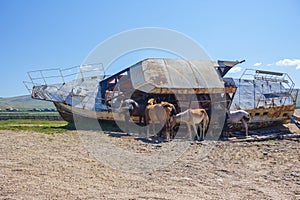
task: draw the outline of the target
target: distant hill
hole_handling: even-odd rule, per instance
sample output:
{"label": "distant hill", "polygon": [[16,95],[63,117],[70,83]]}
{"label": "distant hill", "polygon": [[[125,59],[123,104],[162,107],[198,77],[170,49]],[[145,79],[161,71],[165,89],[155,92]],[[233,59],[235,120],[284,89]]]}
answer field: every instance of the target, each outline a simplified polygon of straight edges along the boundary
{"label": "distant hill", "polygon": [[21,110],[29,110],[34,108],[41,109],[49,108],[50,109],[55,109],[55,107],[53,103],[51,102],[33,99],[32,99],[30,95],[22,95],[24,96],[20,96],[5,98],[0,98],[0,109],[5,109],[9,108]]}

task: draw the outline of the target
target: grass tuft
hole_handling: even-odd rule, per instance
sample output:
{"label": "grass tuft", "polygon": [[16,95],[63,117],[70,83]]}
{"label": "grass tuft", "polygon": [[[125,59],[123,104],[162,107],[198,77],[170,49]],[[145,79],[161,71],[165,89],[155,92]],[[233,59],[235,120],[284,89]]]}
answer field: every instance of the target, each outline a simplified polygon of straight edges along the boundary
{"label": "grass tuft", "polygon": [[4,121],[0,121],[0,130],[4,130],[23,131],[31,131],[43,133],[48,134],[64,133],[68,131],[69,130],[74,130],[67,122],[63,121],[39,121],[33,120],[35,121],[27,120],[2,120]]}

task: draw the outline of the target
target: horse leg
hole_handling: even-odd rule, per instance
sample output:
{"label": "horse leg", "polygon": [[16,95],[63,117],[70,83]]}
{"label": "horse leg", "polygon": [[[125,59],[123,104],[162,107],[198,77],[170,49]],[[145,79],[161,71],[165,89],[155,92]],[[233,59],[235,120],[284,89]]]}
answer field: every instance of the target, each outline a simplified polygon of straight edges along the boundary
{"label": "horse leg", "polygon": [[192,135],[191,128],[189,123],[186,123],[188,130],[190,139],[193,140]]}
{"label": "horse leg", "polygon": [[130,116],[126,114],[125,115],[125,131],[128,135],[129,134],[129,130],[128,126],[130,118]]}
{"label": "horse leg", "polygon": [[197,132],[198,138],[199,140],[203,140],[204,136],[203,128],[203,124],[201,122],[199,125],[198,123]]}
{"label": "horse leg", "polygon": [[170,129],[169,131],[170,126],[169,122],[166,122],[164,126],[165,126],[165,131],[166,139],[169,143],[170,141]]}
{"label": "horse leg", "polygon": [[[141,115],[143,114],[139,115],[139,125],[146,125],[146,122],[145,115]],[[143,124],[142,122],[143,120]]]}
{"label": "horse leg", "polygon": [[192,126],[197,137],[197,140],[200,140],[200,138],[197,131],[196,125],[193,123]]}
{"label": "horse leg", "polygon": [[171,137],[170,135],[171,139],[174,139],[175,137],[175,129],[174,131],[173,126],[174,125],[170,124],[170,133]]}
{"label": "horse leg", "polygon": [[142,118],[141,120],[141,115],[139,115],[139,131],[138,129],[139,133],[140,135],[141,133],[141,122]]}
{"label": "horse leg", "polygon": [[245,128],[245,132],[246,131],[245,133],[247,138],[248,134],[248,127],[247,122],[243,119],[241,120]]}
{"label": "horse leg", "polygon": [[201,125],[202,123],[202,140],[204,140],[205,134],[207,127],[207,121],[205,120],[203,121],[202,121]]}
{"label": "horse leg", "polygon": [[204,138],[206,135],[208,127],[209,122],[209,118],[207,114],[205,114],[203,122],[203,141],[204,139]]}
{"label": "horse leg", "polygon": [[149,128],[150,124],[148,124],[146,128],[146,138],[149,139],[149,132],[150,126]]}
{"label": "horse leg", "polygon": [[149,124],[150,120],[150,119],[148,115],[145,115],[145,119],[146,131],[146,139],[149,139],[149,135],[150,123]]}
{"label": "horse leg", "polygon": [[152,128],[154,136],[157,137],[157,134],[155,130],[155,124],[156,123],[152,122]]}
{"label": "horse leg", "polygon": [[148,125],[146,123],[146,115],[142,115],[142,116],[144,123],[143,122],[144,126]]}

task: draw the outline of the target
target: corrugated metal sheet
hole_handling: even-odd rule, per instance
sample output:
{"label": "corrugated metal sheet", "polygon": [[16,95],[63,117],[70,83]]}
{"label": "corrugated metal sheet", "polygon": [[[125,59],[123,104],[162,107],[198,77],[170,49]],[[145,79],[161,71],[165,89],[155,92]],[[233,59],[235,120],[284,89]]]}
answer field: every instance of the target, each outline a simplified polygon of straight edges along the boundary
{"label": "corrugated metal sheet", "polygon": [[262,107],[266,108],[278,106],[293,105],[294,103],[294,95],[290,92],[290,88],[285,88],[282,82],[275,82],[255,79],[251,80],[238,79],[234,79],[235,82],[238,88],[232,105],[233,106],[237,105],[243,109],[249,110]]}
{"label": "corrugated metal sheet", "polygon": [[133,87],[140,90],[144,92],[150,93],[154,90],[167,88],[170,89],[192,89],[196,88],[199,89],[204,88],[210,91],[213,89],[224,89],[224,84],[216,70],[214,66],[214,62],[210,61],[202,60],[189,60],[167,59],[148,59],[138,63],[134,66],[130,68],[130,74]]}

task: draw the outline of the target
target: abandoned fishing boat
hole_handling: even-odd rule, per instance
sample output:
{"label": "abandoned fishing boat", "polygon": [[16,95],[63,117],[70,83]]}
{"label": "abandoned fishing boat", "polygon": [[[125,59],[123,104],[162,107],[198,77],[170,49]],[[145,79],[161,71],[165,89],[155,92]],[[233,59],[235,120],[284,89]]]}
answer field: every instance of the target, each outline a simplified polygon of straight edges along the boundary
{"label": "abandoned fishing boat", "polygon": [[[249,124],[250,129],[255,129],[267,127],[285,123],[289,122],[293,115],[296,107],[296,103],[298,94],[298,90],[294,89],[295,84],[294,83],[287,73],[276,72],[260,70],[246,69],[242,75],[239,79],[234,79],[235,83],[238,88],[234,98],[231,106],[231,110],[238,109],[242,109],[247,111],[251,116],[251,120]],[[236,124],[237,127],[241,124]]]}
{"label": "abandoned fishing boat", "polygon": [[[116,115],[116,106],[119,99],[132,99],[142,105],[146,103],[149,98],[154,98],[174,104],[178,112],[191,108],[205,108],[210,116],[210,127],[222,130],[225,125],[220,125],[220,118],[224,117],[226,112],[224,108],[231,109],[243,109],[249,112],[252,118],[250,128],[266,127],[278,123],[283,123],[289,120],[289,116],[294,113],[297,95],[294,89],[294,83],[287,74],[258,70],[247,70],[240,79],[235,79],[225,76],[230,69],[245,61],[223,61],[164,59],[163,57],[143,60],[112,75],[106,75],[102,65],[98,64],[62,69],[42,70],[27,72],[31,81],[24,83],[34,99],[50,101],[54,103],[62,118],[69,122],[73,122],[75,118],[94,119],[101,121],[125,120],[122,116]],[[138,123],[140,116],[132,116],[132,120]],[[48,83],[54,79],[60,79],[60,81]]]}

